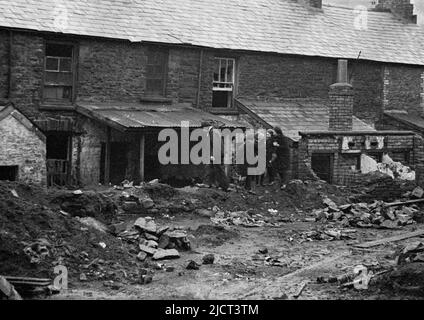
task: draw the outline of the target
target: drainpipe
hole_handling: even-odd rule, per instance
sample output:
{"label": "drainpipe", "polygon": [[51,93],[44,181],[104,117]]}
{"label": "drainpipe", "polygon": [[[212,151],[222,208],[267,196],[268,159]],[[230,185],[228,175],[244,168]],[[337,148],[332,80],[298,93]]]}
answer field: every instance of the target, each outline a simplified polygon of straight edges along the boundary
{"label": "drainpipe", "polygon": [[11,100],[12,90],[12,40],[13,34],[12,30],[9,30],[9,48],[8,74],[8,91],[7,96],[8,100]]}
{"label": "drainpipe", "polygon": [[197,99],[196,104],[196,108],[199,108],[200,102],[201,81],[202,76],[203,58],[204,50],[202,49],[200,50],[199,65],[198,82]]}

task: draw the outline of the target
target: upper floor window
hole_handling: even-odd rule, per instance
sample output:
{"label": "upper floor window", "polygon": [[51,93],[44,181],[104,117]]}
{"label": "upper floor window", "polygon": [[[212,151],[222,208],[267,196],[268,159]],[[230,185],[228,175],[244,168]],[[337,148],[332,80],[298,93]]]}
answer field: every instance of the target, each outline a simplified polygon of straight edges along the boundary
{"label": "upper floor window", "polygon": [[48,43],[46,44],[45,65],[45,74],[43,96],[45,102],[52,101],[56,102],[60,101],[65,102],[70,102],[72,101],[74,86],[74,46],[68,44]]}
{"label": "upper floor window", "polygon": [[146,81],[146,89],[145,91],[147,95],[165,97],[166,87],[167,71],[169,51],[165,48],[155,47],[149,47],[147,54]]}
{"label": "upper floor window", "polygon": [[233,99],[235,83],[235,59],[229,58],[215,58],[214,65],[213,93],[212,108],[231,108],[233,104]]}

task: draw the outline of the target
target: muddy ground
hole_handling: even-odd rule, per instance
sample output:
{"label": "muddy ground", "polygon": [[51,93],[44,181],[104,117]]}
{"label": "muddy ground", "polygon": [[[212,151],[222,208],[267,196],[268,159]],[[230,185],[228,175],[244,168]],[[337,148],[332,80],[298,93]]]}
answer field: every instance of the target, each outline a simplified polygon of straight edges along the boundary
{"label": "muddy ground", "polygon": [[[339,283],[318,280],[337,277],[346,274],[352,274],[354,267],[358,265],[368,266],[377,272],[394,266],[397,253],[404,245],[417,239],[405,240],[367,249],[358,249],[352,245],[423,228],[420,224],[405,226],[398,230],[390,230],[355,228],[352,239],[342,240],[308,240],[303,234],[312,230],[321,230],[332,227],[339,227],[336,222],[310,222],[311,209],[323,207],[322,196],[328,196],[340,205],[352,196],[352,191],[323,184],[314,185],[304,190],[281,191],[277,186],[257,188],[255,195],[239,189],[226,193],[215,189],[187,188],[181,190],[154,188],[147,192],[156,203],[155,224],[170,226],[187,231],[191,244],[191,251],[180,251],[180,259],[154,262],[149,258],[144,262],[137,261],[135,248],[110,234],[106,234],[83,227],[71,216],[64,216],[59,213],[62,207],[72,208],[72,201],[63,205],[64,199],[72,198],[70,191],[60,190],[45,192],[39,200],[34,213],[43,214],[45,222],[54,219],[54,223],[31,231],[30,222],[23,224],[29,235],[17,234],[22,223],[13,213],[20,211],[25,216],[35,193],[43,192],[37,189],[26,190],[20,185],[3,185],[1,191],[8,194],[13,187],[21,198],[2,197],[2,214],[7,213],[1,224],[0,274],[20,276],[43,276],[54,277],[52,269],[58,260],[67,266],[70,274],[69,288],[51,296],[37,296],[33,299],[249,299],[421,299],[422,295],[394,290],[390,282],[382,277],[370,284],[368,290],[357,290],[351,287],[342,288]],[[125,190],[98,189],[94,191],[83,190],[83,194],[88,194],[97,199],[101,193],[100,208],[92,210],[95,217],[106,224],[126,223],[130,226],[139,217],[152,216],[152,212],[127,213],[120,209],[119,197]],[[192,199],[200,209],[218,206],[220,210],[250,210],[262,215],[267,225],[259,227],[237,226],[224,226],[213,223],[209,217],[199,215],[194,211],[177,207]],[[36,266],[30,265],[21,252],[24,245],[18,235],[27,240],[43,237],[54,243],[51,256]],[[202,256],[213,253],[216,261],[211,265],[201,265],[199,270],[187,270],[186,266],[191,259],[201,264]],[[139,284],[139,272],[145,268],[152,274],[153,282],[146,284]],[[57,235],[53,229],[66,223],[66,232]],[[114,217],[110,216],[111,205],[110,200],[117,205]],[[104,250],[96,245],[101,242],[107,246]],[[61,251],[63,246],[71,248],[71,252]],[[81,273],[87,275],[86,279],[80,277]],[[97,202],[90,197],[91,205]],[[12,220],[16,234],[10,225]]]}

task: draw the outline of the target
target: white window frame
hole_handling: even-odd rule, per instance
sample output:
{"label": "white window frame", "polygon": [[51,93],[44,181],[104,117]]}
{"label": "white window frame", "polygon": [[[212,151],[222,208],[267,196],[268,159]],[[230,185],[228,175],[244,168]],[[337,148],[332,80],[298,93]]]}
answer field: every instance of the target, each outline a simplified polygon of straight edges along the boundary
{"label": "white window frame", "polygon": [[[233,58],[215,57],[215,60],[219,60],[219,64],[218,81],[213,80],[213,91],[228,91],[232,92],[234,91],[235,83],[235,75],[236,63],[236,59]],[[232,61],[233,65],[232,76],[232,81],[228,81],[227,77],[228,75],[228,61]],[[224,61],[226,62],[226,66],[225,79],[221,79],[221,72],[222,62]],[[223,87],[219,86],[221,85],[225,86]]]}
{"label": "white window frame", "polygon": [[[64,57],[50,56],[46,56],[45,63],[45,71],[48,72],[66,73],[72,73],[72,62],[73,58],[71,57]],[[47,60],[49,59],[56,59],[58,62],[58,66],[56,70],[51,70],[47,69]],[[70,60],[71,70],[69,71],[60,71],[60,67],[62,60]]]}

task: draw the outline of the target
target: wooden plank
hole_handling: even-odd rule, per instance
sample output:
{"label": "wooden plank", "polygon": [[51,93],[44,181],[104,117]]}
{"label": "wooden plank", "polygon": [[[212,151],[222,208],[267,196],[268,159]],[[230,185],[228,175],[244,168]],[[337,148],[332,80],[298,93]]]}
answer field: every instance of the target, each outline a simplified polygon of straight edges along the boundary
{"label": "wooden plank", "polygon": [[386,203],[385,206],[388,207],[398,206],[405,205],[415,204],[420,203],[424,203],[424,199],[416,199],[418,200],[413,200],[401,202]]}
{"label": "wooden plank", "polygon": [[140,174],[141,182],[144,182],[145,180],[145,134],[142,134],[140,138]]}
{"label": "wooden plank", "polygon": [[373,241],[360,244],[354,245],[354,247],[363,248],[368,248],[388,243],[392,242],[396,242],[398,241],[407,239],[424,235],[424,230],[417,230],[417,231],[405,233],[400,235],[395,236],[381,239]]}
{"label": "wooden plank", "polygon": [[104,184],[107,185],[110,183],[110,165],[111,145],[111,128],[109,127],[107,127],[105,150],[105,157],[104,180]]}

